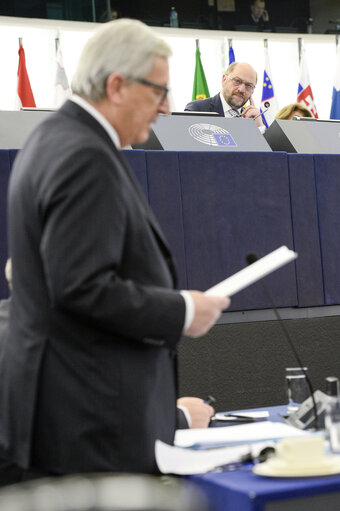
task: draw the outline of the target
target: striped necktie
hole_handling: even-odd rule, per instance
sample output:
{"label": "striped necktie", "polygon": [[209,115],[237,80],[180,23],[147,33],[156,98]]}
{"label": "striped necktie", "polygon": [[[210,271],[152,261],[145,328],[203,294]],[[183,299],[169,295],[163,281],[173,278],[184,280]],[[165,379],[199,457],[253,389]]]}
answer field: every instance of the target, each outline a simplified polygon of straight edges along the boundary
{"label": "striped necktie", "polygon": [[234,109],[230,109],[229,111],[228,109],[228,113],[230,117],[230,118],[241,117],[241,115],[238,110]]}

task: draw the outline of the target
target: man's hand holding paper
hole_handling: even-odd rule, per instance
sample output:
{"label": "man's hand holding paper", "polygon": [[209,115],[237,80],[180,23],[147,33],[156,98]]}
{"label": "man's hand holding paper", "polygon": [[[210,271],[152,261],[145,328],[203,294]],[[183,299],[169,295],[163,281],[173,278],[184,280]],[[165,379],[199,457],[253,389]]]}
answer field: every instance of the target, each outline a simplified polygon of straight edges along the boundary
{"label": "man's hand holding paper", "polygon": [[198,291],[185,291],[190,297],[191,303],[193,307],[193,318],[188,327],[184,330],[184,334],[191,337],[198,337],[207,333],[212,326],[214,325],[224,309],[228,308],[230,304],[230,300],[229,296],[231,296],[276,270],[293,260],[297,258],[298,254],[284,246],[282,246],[270,253],[226,279],[220,282],[207,290],[203,293]]}
{"label": "man's hand holding paper", "polygon": [[192,321],[188,328],[184,332],[185,335],[196,338],[207,333],[217,320],[221,314],[223,310],[230,306],[230,300],[228,297],[220,296],[208,296],[204,293],[197,291],[189,291],[188,293],[193,301],[194,307],[194,316]]}

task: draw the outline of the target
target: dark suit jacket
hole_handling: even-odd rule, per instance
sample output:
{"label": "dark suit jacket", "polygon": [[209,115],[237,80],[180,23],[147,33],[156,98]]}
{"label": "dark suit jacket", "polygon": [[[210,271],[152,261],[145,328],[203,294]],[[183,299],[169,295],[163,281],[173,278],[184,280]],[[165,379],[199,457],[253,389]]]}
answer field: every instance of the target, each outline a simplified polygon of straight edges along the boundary
{"label": "dark suit jacket", "polygon": [[154,443],[157,438],[172,443],[176,424],[175,350],[184,323],[185,301],[174,288],[176,279],[170,252],[161,230],[127,164],[101,125],[78,105],[69,101],[35,130],[16,158],[9,185],[9,238],[13,269],[13,288],[8,341],[4,347],[0,370],[0,441],[10,459],[25,468],[32,466],[55,473],[90,472],[100,471],[155,472]]}
{"label": "dark suit jacket", "polygon": [[248,12],[242,16],[237,24],[252,27],[256,27],[258,31],[262,32],[263,31],[273,31],[271,25],[269,21],[264,21],[261,17],[258,22],[254,21],[253,16],[252,18],[251,12]]}
{"label": "dark suit jacket", "polygon": [[215,112],[219,113],[219,115],[224,117],[224,113],[220,96],[219,92],[217,95],[205,99],[197,100],[191,102],[187,104],[184,110],[187,111],[194,111],[211,112]]}
{"label": "dark suit jacket", "polygon": [[8,329],[9,309],[11,299],[5,299],[0,301],[0,351],[2,348],[3,344],[4,344]]}

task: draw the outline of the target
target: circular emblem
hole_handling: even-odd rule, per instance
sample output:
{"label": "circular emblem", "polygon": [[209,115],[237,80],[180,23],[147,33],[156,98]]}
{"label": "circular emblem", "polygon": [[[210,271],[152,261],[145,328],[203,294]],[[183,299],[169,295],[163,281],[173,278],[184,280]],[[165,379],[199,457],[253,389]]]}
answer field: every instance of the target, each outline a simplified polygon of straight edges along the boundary
{"label": "circular emblem", "polygon": [[[219,126],[213,125],[211,124],[200,123],[191,125],[188,129],[189,133],[193,138],[199,142],[209,145],[213,146],[226,145],[236,145],[230,141],[234,142],[229,132],[225,129]],[[224,140],[222,145],[221,140]]]}

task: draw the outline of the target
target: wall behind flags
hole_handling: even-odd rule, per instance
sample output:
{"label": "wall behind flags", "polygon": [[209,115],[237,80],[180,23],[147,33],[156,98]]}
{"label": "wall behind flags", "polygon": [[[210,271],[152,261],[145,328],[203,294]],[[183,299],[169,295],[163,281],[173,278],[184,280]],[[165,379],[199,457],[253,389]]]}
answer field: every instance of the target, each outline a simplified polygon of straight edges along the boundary
{"label": "wall behind flags", "polygon": [[[292,34],[241,32],[230,32],[154,27],[153,29],[172,46],[173,56],[170,62],[170,77],[172,93],[172,110],[183,110],[187,102],[191,101],[195,61],[195,40],[199,38],[202,63],[212,96],[220,90],[221,76],[228,64],[228,38],[232,38],[236,60],[251,62],[258,74],[258,85],[254,94],[255,103],[259,106],[262,92],[262,82],[264,61],[263,40],[267,36],[269,47],[269,55],[275,93],[280,107],[296,101],[299,74],[298,69],[298,34]],[[44,108],[53,107],[55,66],[55,39],[58,29],[66,74],[70,83],[83,46],[98,25],[94,23],[31,19],[27,18],[0,17],[0,67],[1,71],[0,94],[0,110],[11,110],[15,108],[18,56],[18,38],[22,37],[25,51],[27,68],[37,107]],[[329,118],[334,77],[336,52],[335,35],[301,34],[306,48],[310,78],[316,104],[320,118]]]}

